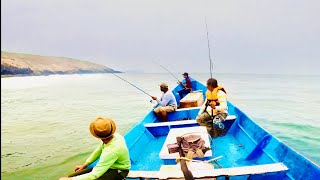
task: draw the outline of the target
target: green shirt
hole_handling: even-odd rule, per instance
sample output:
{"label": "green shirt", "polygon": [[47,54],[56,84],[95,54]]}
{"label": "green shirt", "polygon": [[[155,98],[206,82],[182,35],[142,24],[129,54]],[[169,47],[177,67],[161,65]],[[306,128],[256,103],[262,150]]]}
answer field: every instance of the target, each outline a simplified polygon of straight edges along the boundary
{"label": "green shirt", "polygon": [[89,157],[86,161],[85,165],[88,165],[95,161],[96,159],[100,157],[100,159],[96,165],[90,173],[87,173],[82,175],[76,176],[71,179],[76,180],[87,180],[96,179],[103,175],[108,169],[129,170],[131,166],[130,161],[129,153],[124,139],[122,135],[115,133],[114,136],[111,141],[109,141],[106,145],[102,142]]}

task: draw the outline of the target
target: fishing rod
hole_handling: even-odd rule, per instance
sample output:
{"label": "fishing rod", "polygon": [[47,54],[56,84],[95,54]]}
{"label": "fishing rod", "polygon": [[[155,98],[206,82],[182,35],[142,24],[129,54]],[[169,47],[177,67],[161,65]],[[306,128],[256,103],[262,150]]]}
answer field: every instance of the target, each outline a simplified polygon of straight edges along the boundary
{"label": "fishing rod", "polygon": [[207,37],[208,49],[209,54],[210,68],[210,75],[212,79],[212,77],[213,63],[212,62],[211,55],[210,44],[208,31],[206,17],[205,18],[206,32]]}
{"label": "fishing rod", "polygon": [[142,92],[146,94],[151,97],[153,97],[151,95],[141,89],[135,85],[126,80],[119,76],[114,73],[111,73],[114,75],[124,81],[128,83]]}
{"label": "fishing rod", "polygon": [[172,73],[166,68],[160,64],[154,61],[153,62],[159,65],[164,69],[170,73],[170,74],[174,76],[176,80],[180,83],[180,80]]}

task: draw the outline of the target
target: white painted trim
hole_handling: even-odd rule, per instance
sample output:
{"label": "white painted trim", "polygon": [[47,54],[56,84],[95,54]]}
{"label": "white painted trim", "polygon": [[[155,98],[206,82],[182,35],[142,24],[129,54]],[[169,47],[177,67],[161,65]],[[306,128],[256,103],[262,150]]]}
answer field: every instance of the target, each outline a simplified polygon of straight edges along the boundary
{"label": "white painted trim", "polygon": [[188,110],[199,109],[199,111],[201,107],[191,107],[189,108],[182,108],[175,110],[178,111],[183,111]]}
{"label": "white painted trim", "polygon": [[163,122],[153,123],[148,123],[143,126],[147,127],[158,127],[162,126],[177,125],[191,124],[195,124],[197,123],[196,120],[182,120],[180,121]]}
{"label": "white painted trim", "polygon": [[127,178],[158,178],[159,175],[158,174],[159,171],[140,171],[130,170],[127,176]]}
{"label": "white painted trim", "polygon": [[[272,163],[274,164],[270,164],[258,165],[250,166],[234,167],[230,168],[214,169],[210,171],[206,170],[201,170],[191,171],[194,177],[194,178],[209,177],[230,176],[240,176],[245,175],[262,174],[274,172],[285,171],[289,169],[282,163]],[[160,173],[159,174],[159,179],[165,179],[171,177],[183,177],[183,173],[180,171],[170,171],[172,172]]]}
{"label": "white painted trim", "polygon": [[[274,164],[269,164],[257,165],[249,166],[235,167],[218,169],[208,170],[191,170],[192,173],[195,178],[207,177],[207,178],[211,177],[228,176],[240,176],[245,175],[262,174],[275,172],[286,171],[289,169],[282,163],[272,163]],[[155,178],[159,179],[176,178],[183,178],[183,174],[181,170],[164,172],[156,171],[129,171],[128,178],[139,178],[137,177],[146,178]]]}

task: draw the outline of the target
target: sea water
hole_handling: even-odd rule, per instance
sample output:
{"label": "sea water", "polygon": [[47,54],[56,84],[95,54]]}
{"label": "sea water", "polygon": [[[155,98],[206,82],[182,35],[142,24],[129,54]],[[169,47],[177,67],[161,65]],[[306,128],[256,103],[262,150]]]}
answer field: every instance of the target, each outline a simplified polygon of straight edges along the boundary
{"label": "sea water", "polygon": [[[1,178],[6,179],[57,179],[72,172],[75,165],[83,164],[92,151],[96,148],[99,140],[91,136],[89,130],[89,123],[97,117],[109,117],[115,120],[117,125],[117,132],[123,135],[146,115],[152,108],[150,97],[112,74],[88,74],[86,75],[57,75],[1,78]],[[273,135],[303,155],[320,165],[320,116],[319,112],[320,106],[320,76],[310,75],[222,74],[214,74],[220,85],[224,86],[227,91],[229,101],[239,108],[252,119]],[[161,94],[159,84],[165,81],[171,89],[177,85],[175,78],[169,74],[124,74],[117,74],[152,96],[157,96]],[[204,84],[210,75],[206,74],[190,74],[190,76]],[[176,77],[183,77],[177,72]]]}

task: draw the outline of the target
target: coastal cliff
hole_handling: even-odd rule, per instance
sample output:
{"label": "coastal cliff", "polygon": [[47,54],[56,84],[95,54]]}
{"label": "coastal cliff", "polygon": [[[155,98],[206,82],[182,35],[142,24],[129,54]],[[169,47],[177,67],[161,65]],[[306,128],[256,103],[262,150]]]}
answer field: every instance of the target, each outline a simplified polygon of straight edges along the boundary
{"label": "coastal cliff", "polygon": [[39,75],[62,74],[73,74],[96,73],[120,73],[120,71],[117,71],[105,66],[85,61],[74,59],[62,57],[56,57],[36,55],[17,53],[5,52],[1,51],[1,76],[13,76],[18,75],[16,76],[27,75]]}

